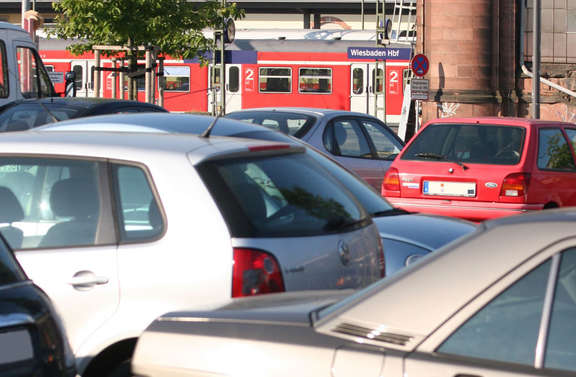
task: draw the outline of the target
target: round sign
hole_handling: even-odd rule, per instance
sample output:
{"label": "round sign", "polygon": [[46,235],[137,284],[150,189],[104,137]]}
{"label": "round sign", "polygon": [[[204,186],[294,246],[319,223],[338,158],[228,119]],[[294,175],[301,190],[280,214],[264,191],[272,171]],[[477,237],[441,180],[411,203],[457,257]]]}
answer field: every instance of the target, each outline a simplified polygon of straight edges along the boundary
{"label": "round sign", "polygon": [[428,59],[425,55],[421,54],[416,54],[412,59],[410,65],[414,75],[419,76],[423,76],[428,72],[430,64]]}

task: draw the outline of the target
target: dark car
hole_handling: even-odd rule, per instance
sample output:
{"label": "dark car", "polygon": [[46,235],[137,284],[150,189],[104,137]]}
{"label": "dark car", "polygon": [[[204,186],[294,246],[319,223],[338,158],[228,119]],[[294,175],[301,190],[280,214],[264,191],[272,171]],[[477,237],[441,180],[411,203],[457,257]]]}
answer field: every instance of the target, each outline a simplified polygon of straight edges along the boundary
{"label": "dark car", "polygon": [[[29,280],[16,260],[3,238],[0,235],[0,375],[8,377],[15,376],[23,376],[66,377],[75,375],[74,359],[59,318],[46,294]],[[8,227],[0,228],[0,232],[9,231]]]}
{"label": "dark car", "polygon": [[262,125],[266,127],[298,138],[318,149],[361,177],[378,191],[384,176],[391,163],[404,146],[404,142],[383,122],[377,118],[367,114],[340,110],[305,108],[297,108],[280,107],[276,108],[264,108],[248,109],[229,113],[225,117]]}
{"label": "dark car", "polygon": [[65,97],[50,97],[48,98],[19,100],[0,107],[0,132],[25,130],[49,123],[68,119],[99,115],[121,113],[160,112],[167,112],[167,110],[159,106],[149,103],[119,99],[97,98]]}

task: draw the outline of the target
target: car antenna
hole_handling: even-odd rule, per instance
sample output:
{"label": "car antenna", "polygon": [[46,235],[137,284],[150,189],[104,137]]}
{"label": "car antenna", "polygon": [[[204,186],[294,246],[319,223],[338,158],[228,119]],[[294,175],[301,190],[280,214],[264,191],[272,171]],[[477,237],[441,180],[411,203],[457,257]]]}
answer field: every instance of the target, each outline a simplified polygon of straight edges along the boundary
{"label": "car antenna", "polygon": [[216,123],[221,116],[221,112],[219,111],[216,115],[215,117],[208,127],[200,136],[200,137],[207,138],[211,135],[210,134]]}
{"label": "car antenna", "polygon": [[[53,122],[58,122],[62,120],[60,119],[54,115],[50,109],[44,104],[40,101],[38,102],[43,109],[47,112],[52,119]],[[53,101],[52,97],[51,99],[51,103]]]}

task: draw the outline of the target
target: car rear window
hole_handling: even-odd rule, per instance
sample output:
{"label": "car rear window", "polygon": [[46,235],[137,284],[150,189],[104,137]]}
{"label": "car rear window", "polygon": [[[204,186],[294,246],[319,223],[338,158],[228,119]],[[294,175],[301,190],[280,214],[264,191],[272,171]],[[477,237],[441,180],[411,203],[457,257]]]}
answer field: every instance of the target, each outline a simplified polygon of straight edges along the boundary
{"label": "car rear window", "polygon": [[198,169],[219,207],[234,237],[291,237],[346,232],[368,225],[371,221],[369,217],[347,190],[327,171],[312,158],[306,154],[286,154],[286,155],[251,158],[240,158],[212,161],[202,164]]}
{"label": "car rear window", "polygon": [[315,118],[309,115],[296,113],[278,112],[259,112],[241,112],[231,113],[225,116],[228,118],[240,120],[255,124],[258,124],[277,131],[297,137],[302,137],[315,122]]}
{"label": "car rear window", "polygon": [[[4,241],[0,237],[0,286],[6,285],[21,281],[26,280],[26,277],[20,267],[15,260],[11,252],[6,245]],[[4,228],[0,228],[0,232],[2,232]]]}
{"label": "car rear window", "polygon": [[506,165],[514,165],[520,161],[525,135],[524,127],[472,124],[449,123],[451,124],[433,124],[426,127],[406,149],[400,159],[405,160],[454,161],[483,164]]}

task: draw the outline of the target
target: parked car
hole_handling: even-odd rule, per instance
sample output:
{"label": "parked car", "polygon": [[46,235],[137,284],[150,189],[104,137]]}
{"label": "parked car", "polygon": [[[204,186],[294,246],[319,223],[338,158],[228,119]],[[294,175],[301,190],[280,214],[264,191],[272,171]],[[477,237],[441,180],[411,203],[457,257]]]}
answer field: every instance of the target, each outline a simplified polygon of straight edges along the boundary
{"label": "parked car", "polygon": [[27,130],[48,123],[74,118],[105,114],[145,112],[168,112],[163,108],[153,104],[143,102],[115,99],[111,99],[87,97],[47,97],[49,98],[31,99],[25,99],[14,101],[4,106],[0,107],[0,132]]}
{"label": "parked car", "polygon": [[521,216],[512,216],[483,223],[476,232],[429,255],[395,275],[342,298],[330,293],[280,294],[237,300],[214,310],[172,312],[161,316],[151,324],[139,339],[132,364],[135,375],[155,377],[214,376],[347,376],[352,375],[375,376],[546,376],[575,375],[576,364],[576,212],[562,209]]}
{"label": "parked car", "polygon": [[[16,260],[8,246],[0,234],[0,376],[18,376],[75,377],[74,358],[59,317],[46,294],[29,279]],[[4,222],[3,212],[0,212],[0,221]]]}
{"label": "parked car", "polygon": [[[355,197],[370,214],[378,228],[384,250],[385,270],[387,277],[422,256],[465,234],[472,232],[476,228],[474,223],[449,217],[411,213],[394,207],[365,182],[349,171],[340,167],[321,152],[298,139],[262,126],[228,119],[220,118],[211,133],[215,135],[228,136],[257,139],[307,145],[309,154],[327,169],[353,193]],[[173,114],[124,114],[120,116],[112,115],[77,119],[45,125],[39,130],[76,131],[150,132],[186,133],[200,134],[208,128],[213,118],[195,115]]]}
{"label": "parked car", "polygon": [[26,272],[50,296],[61,313],[77,358],[77,370],[83,377],[129,375],[128,364],[137,337],[149,323],[161,313],[184,306],[205,307],[241,296],[283,291],[360,288],[383,277],[382,250],[377,229],[370,217],[344,186],[310,156],[304,147],[284,143],[211,136],[147,133],[38,131],[7,133],[0,138],[0,186],[6,187],[5,221],[17,230],[10,233],[10,242]]}
{"label": "parked car", "polygon": [[228,113],[225,117],[246,121],[264,126],[298,138],[315,147],[357,174],[378,191],[385,173],[394,159],[403,147],[404,143],[387,125],[377,118],[368,114],[328,109],[298,108],[265,108],[249,109]]}
{"label": "parked car", "polygon": [[573,149],[576,145],[576,124],[562,122],[513,118],[486,117],[482,118],[452,118],[429,121],[410,142],[393,163],[383,180],[381,194],[396,206],[411,211],[454,216],[476,221],[550,208],[576,205],[576,166]]}

